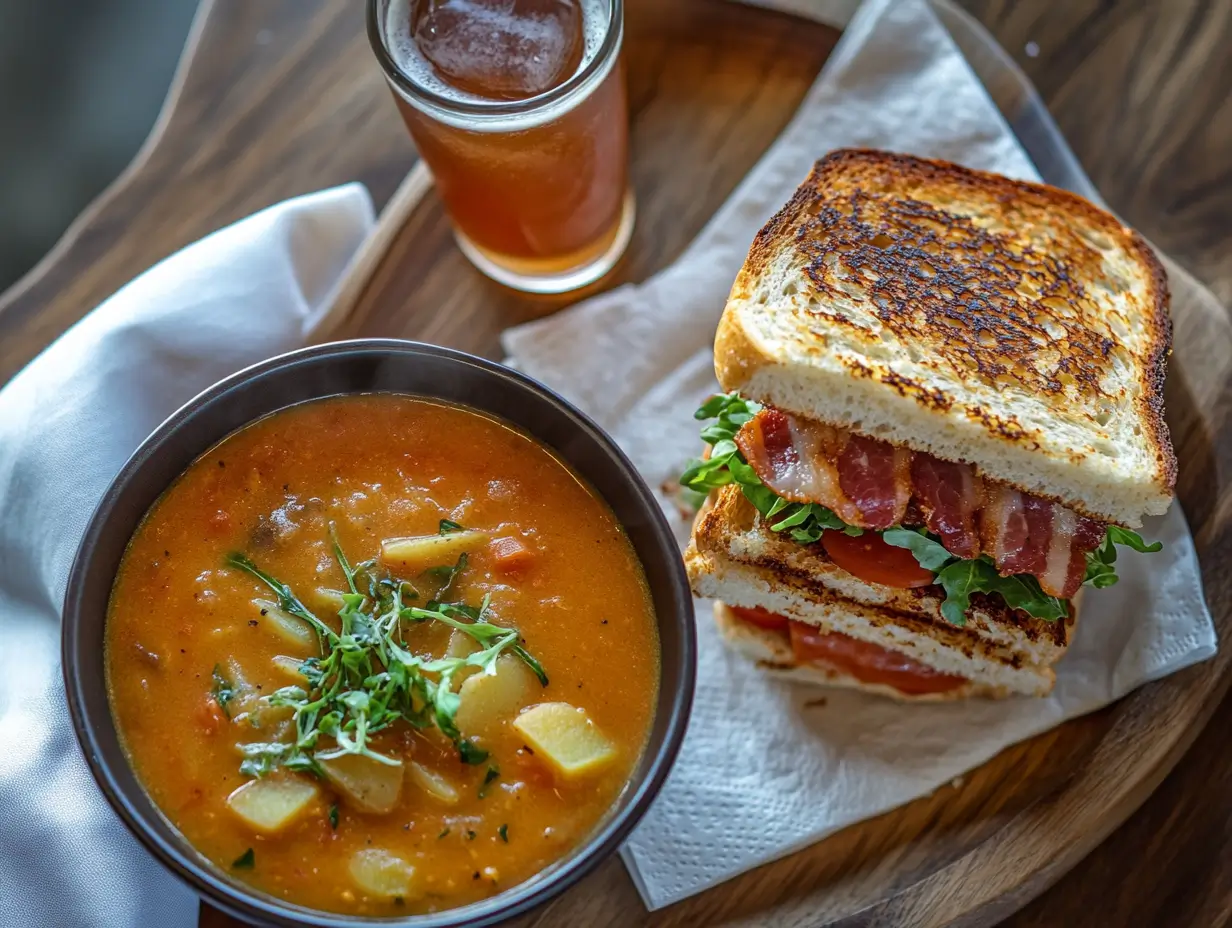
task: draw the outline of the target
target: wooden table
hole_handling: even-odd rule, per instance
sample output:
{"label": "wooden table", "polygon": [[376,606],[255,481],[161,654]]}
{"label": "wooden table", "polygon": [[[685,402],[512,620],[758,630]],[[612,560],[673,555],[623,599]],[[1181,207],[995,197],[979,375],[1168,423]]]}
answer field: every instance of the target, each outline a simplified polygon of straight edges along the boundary
{"label": "wooden table", "polygon": [[[0,383],[91,307],[160,258],[218,227],[287,196],[354,179],[365,181],[379,206],[388,198],[415,159],[368,50],[357,3],[344,0],[205,0],[167,110],[133,166],[79,220],[38,269],[0,298]],[[1086,169],[1114,209],[1208,284],[1226,305],[1232,303],[1232,9],[1231,0],[963,0],[1035,81]],[[681,132],[677,160],[709,171],[706,196],[673,199],[663,179],[680,165],[641,164],[634,182],[665,193],[642,206],[640,233],[617,279],[640,279],[673,259],[778,132],[831,48],[834,33],[790,18],[707,0],[676,0],[650,12],[661,0],[629,0],[630,43],[638,48],[632,63],[631,104],[645,130]],[[1187,756],[1137,814],[1058,884],[1005,923],[1020,928],[1061,925],[1218,925],[1232,920],[1232,749],[1225,732],[1232,720],[1229,698]],[[510,323],[558,304],[520,301],[468,271],[456,255],[440,255],[440,272],[407,290],[406,332],[445,341],[461,319],[427,332],[413,323],[416,304],[449,299],[452,287],[477,288],[508,305]],[[730,98],[759,72],[771,70],[790,99]],[[637,35],[652,14],[659,38]]]}

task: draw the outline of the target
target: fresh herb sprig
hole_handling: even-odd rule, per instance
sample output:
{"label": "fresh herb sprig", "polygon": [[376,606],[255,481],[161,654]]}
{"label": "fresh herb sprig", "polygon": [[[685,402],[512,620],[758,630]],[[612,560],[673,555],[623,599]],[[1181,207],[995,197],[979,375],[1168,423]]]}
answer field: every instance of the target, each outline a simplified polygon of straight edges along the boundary
{"label": "fresh herb sprig", "polygon": [[231,719],[230,703],[238,694],[238,689],[235,685],[223,672],[221,666],[216,664],[213,669],[211,695],[221,711],[227,719]]}
{"label": "fresh herb sprig", "polygon": [[[268,574],[243,554],[228,554],[225,563],[254,577],[277,594],[279,607],[316,629],[323,653],[305,660],[298,668],[307,685],[283,687],[265,699],[270,706],[292,708],[295,725],[294,741],[244,744],[241,772],[258,778],[280,767],[321,774],[320,762],[354,754],[394,766],[400,761],[372,749],[370,737],[401,721],[420,729],[435,727],[455,744],[464,763],[481,764],[488,754],[465,737],[455,723],[460,701],[453,682],[464,667],[494,674],[497,658],[507,651],[522,659],[545,686],[548,678],[540,663],[521,645],[518,630],[491,622],[487,595],[479,607],[433,601],[423,608],[410,604],[419,594],[410,583],[381,575],[373,560],[352,566],[330,526],[334,556],[344,574],[349,592],[344,593],[338,632],[311,612],[286,584]],[[409,629],[426,622],[440,622],[473,638],[481,648],[468,656],[437,658],[415,654],[406,637]],[[465,555],[453,566],[441,592],[447,591],[466,566]],[[334,741],[332,746],[320,744],[323,737]]]}
{"label": "fresh herb sprig", "polygon": [[[786,501],[763,484],[741,453],[734,440],[738,430],[755,416],[762,406],[735,393],[714,395],[694,413],[697,420],[715,420],[702,429],[702,438],[712,447],[708,457],[691,460],[679,480],[684,487],[703,495],[735,482],[774,532],[788,532],[798,544],[818,543],[827,528],[858,537],[865,530],[845,524],[833,511],[821,505]],[[908,549],[923,568],[934,573],[934,580],[947,594],[940,611],[951,624],[964,625],[972,593],[998,593],[1008,605],[1045,621],[1055,621],[1068,615],[1067,602],[1044,592],[1033,575],[1002,576],[989,556],[967,559],[955,557],[933,536],[921,529],[897,527],[879,532],[888,544]],[[1147,554],[1161,550],[1162,543],[1147,544],[1136,532],[1113,525],[1100,547],[1086,554],[1085,583],[1100,589],[1116,584],[1116,544]]]}

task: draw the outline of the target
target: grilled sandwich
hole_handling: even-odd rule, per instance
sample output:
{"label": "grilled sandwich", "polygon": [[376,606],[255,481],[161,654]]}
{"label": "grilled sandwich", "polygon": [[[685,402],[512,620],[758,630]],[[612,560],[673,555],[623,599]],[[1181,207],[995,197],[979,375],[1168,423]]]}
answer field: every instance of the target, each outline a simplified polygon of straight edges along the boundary
{"label": "grilled sandwich", "polygon": [[1166,276],[1148,244],[1114,217],[1073,194],[940,162],[873,151],[844,150],[822,159],[789,203],[759,232],[729,297],[715,340],[715,368],[722,390],[698,411],[709,455],[690,464],[681,482],[712,497],[698,521],[685,559],[696,593],[722,602],[716,616],[726,639],[775,671],[868,688],[909,699],[1047,693],[1076,623],[1075,598],[1082,587],[1115,583],[1117,545],[1156,551],[1134,532],[1145,514],[1162,514],[1172,500],[1176,465],[1163,415],[1163,382],[1171,334]]}

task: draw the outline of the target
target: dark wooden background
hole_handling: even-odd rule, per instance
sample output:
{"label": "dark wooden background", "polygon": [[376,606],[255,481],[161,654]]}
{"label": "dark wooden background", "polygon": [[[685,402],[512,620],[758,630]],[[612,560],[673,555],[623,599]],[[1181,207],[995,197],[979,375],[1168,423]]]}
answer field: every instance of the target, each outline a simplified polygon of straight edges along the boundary
{"label": "dark wooden background", "polygon": [[[972,0],[962,3],[988,27],[1033,80],[1088,174],[1114,209],[1206,283],[1225,306],[1232,305],[1232,3],[1227,0]],[[1184,759],[1134,816],[1055,886],[1005,923],[1008,928],[1055,928],[1059,926],[1217,926],[1232,923],[1232,738],[1232,701],[1226,699]],[[1037,57],[1026,53],[1029,41],[1038,44]]]}
{"label": "dark wooden background", "polygon": [[[359,27],[359,0],[217,0],[200,37],[201,55],[184,82],[159,137],[121,182],[95,204],[42,265],[0,299],[0,383],[76,319],[153,262],[214,229],[287,196],[349,180],[364,180],[378,204],[389,198],[414,156],[385,96]],[[987,26],[1033,79],[1082,163],[1114,209],[1208,284],[1226,306],[1232,299],[1232,0],[960,0]],[[688,116],[678,158],[693,158],[704,172],[706,196],[642,204],[642,236],[618,276],[638,278],[669,262],[732,188],[784,120],[782,105],[752,97],[736,100],[745,114],[737,132],[724,122],[724,109],[682,112],[691,95],[731,105],[724,92],[743,93],[760,71],[798,99],[826,55],[832,38],[821,28],[711,0],[679,0],[680,9],[712,5],[706,36],[692,35],[687,15],[655,10],[667,38],[646,46],[643,59],[652,72],[636,85],[630,102],[646,132],[672,132]],[[1232,745],[1225,736],[1232,718],[1232,699],[1222,705],[1191,751],[1140,811],[1056,886],[1005,923],[1018,928],[1084,925],[1216,926],[1232,922]],[[451,287],[486,288],[486,282],[445,269],[427,288],[430,298],[448,301]],[[680,165],[650,161],[637,167],[648,186]],[[678,0],[628,0],[634,24],[638,9]],[[717,60],[713,48],[740,49],[740,56]],[[670,218],[674,233],[662,238],[652,231]],[[749,27],[751,15],[765,18],[755,31]],[[506,300],[499,288],[490,287],[491,299]],[[674,94],[659,93],[659,83],[677,88]],[[724,158],[704,157],[714,147]]]}

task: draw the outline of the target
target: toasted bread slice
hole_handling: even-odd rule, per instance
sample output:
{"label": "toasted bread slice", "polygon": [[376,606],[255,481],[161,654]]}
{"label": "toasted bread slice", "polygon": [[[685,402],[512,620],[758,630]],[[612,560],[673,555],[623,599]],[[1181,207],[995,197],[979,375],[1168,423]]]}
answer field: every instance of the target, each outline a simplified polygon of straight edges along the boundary
{"label": "toasted bread slice", "polygon": [[800,545],[784,534],[771,531],[737,486],[731,485],[718,490],[698,515],[685,561],[696,594],[745,607],[758,606],[814,624],[821,624],[818,608],[849,610],[857,605],[874,610],[873,625],[898,627],[898,633],[836,629],[880,644],[903,635],[922,641],[933,638],[966,653],[998,653],[1004,660],[1042,667],[1053,665],[1066,651],[1074,631],[1076,608],[1068,620],[1048,622],[1009,608],[1000,597],[975,594],[965,627],[952,626],[939,612],[945,594],[937,587],[906,589],[864,582],[831,562],[820,544]]}
{"label": "toasted bread slice", "polygon": [[714,618],[724,642],[733,650],[754,661],[761,670],[772,676],[786,681],[860,690],[904,702],[944,702],[976,696],[991,698],[1001,698],[1011,695],[1006,689],[973,682],[958,688],[939,693],[910,695],[885,684],[867,683],[838,668],[813,662],[802,664],[796,661],[788,638],[780,633],[760,628],[739,619],[725,604],[715,601]]}
{"label": "toasted bread slice", "polygon": [[1163,414],[1163,384],[1171,337],[1168,284],[1162,266],[1144,239],[1075,194],[940,162],[865,150],[840,150],[819,161],[789,203],[761,230],[733,287],[715,339],[716,373],[723,388],[801,415],[953,461],[971,462],[984,476],[1057,501],[1094,518],[1138,527],[1143,514],[1162,514],[1172,500],[1176,464]]}

